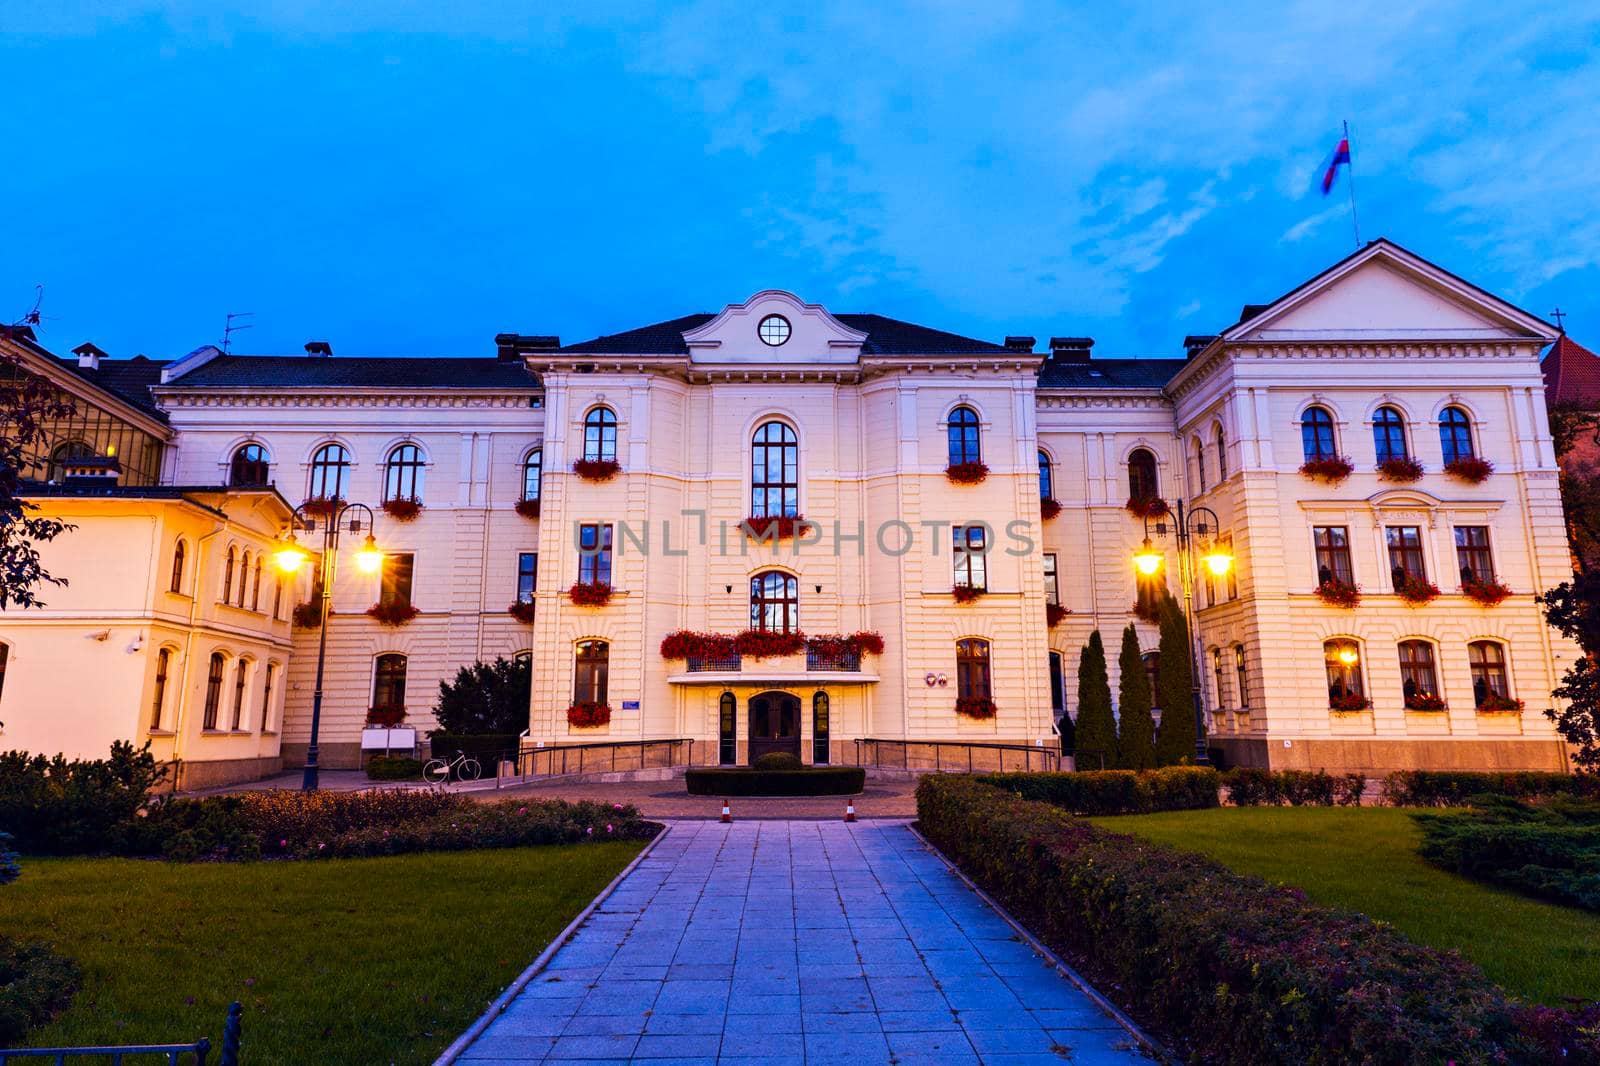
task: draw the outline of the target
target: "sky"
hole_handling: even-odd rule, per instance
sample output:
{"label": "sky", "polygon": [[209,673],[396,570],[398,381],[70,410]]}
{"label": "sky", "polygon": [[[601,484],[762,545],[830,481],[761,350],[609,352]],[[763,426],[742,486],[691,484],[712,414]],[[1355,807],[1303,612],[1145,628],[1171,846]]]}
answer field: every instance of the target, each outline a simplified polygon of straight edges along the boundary
{"label": "sky", "polygon": [[1008,334],[1095,336],[1099,356],[1180,356],[1184,334],[1219,332],[1247,304],[1277,297],[1356,248],[1346,178],[1324,199],[1316,180],[1348,119],[1361,239],[1384,236],[1545,318],[1559,305],[1575,339],[1600,347],[1600,5],[1363,1],[1225,4],[862,3],[815,0],[789,13],[741,2],[660,4],[266,0],[230,10],[226,3],[0,0],[0,83],[9,152],[1,169],[0,322],[20,320],[43,289],[40,341],[60,354],[89,339],[114,356],[174,357],[221,338],[227,312],[254,312],[234,351],[286,353],[321,338],[339,355],[490,356],[495,333],[559,334],[567,343],[741,301],[758,290],[781,287],[838,312],[873,312],[995,341]]}

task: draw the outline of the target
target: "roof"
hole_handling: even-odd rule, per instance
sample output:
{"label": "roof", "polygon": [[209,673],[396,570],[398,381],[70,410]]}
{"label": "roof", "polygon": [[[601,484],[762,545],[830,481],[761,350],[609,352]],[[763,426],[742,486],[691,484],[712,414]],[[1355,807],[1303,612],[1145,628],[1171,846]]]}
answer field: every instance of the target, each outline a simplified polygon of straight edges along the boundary
{"label": "roof", "polygon": [[242,487],[194,485],[113,486],[95,485],[89,478],[64,484],[26,482],[17,492],[22,498],[139,499],[171,500],[184,502],[221,515],[218,509],[193,497],[202,495],[268,495],[277,500],[287,512],[292,512],[293,508],[273,486]]}
{"label": "roof", "polygon": [[1587,406],[1600,406],[1600,357],[1576,342],[1563,332],[1544,356],[1541,366],[1546,388],[1546,401],[1550,404],[1575,404]]}
{"label": "roof", "polygon": [[385,388],[539,389],[539,380],[518,361],[493,358],[404,358],[218,355],[169,383],[169,387]]}
{"label": "roof", "polygon": [[129,359],[102,359],[98,369],[80,367],[76,359],[61,358],[58,362],[66,373],[72,374],[105,390],[163,421],[167,420],[167,414],[159,409],[149,387],[159,384],[161,369],[167,365],[166,361],[151,360],[142,354]]}
{"label": "roof", "polygon": [[[868,335],[861,352],[867,355],[1016,354],[1003,346],[874,314],[841,314],[832,316],[845,326]],[[578,354],[685,355],[689,352],[682,335],[704,325],[717,316],[701,312],[566,346],[559,351]]]}
{"label": "roof", "polygon": [[1173,358],[1127,359],[1112,358],[1078,363],[1047,360],[1039,373],[1038,386],[1044,388],[1102,389],[1160,389],[1186,365],[1186,360]]}

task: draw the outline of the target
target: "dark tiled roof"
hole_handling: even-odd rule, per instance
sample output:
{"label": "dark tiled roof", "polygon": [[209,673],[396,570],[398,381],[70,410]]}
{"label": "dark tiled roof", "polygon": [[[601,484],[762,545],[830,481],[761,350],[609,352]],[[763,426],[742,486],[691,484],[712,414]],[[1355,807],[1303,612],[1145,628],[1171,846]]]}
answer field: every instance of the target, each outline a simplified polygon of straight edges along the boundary
{"label": "dark tiled roof", "polygon": [[151,360],[142,354],[129,359],[102,359],[98,370],[80,367],[76,359],[62,359],[58,360],[64,370],[109,392],[164,422],[168,416],[158,408],[149,387],[159,383],[162,368],[168,364],[164,361]]}
{"label": "dark tiled roof", "polygon": [[1165,358],[1137,359],[1093,359],[1085,363],[1046,362],[1039,375],[1038,384],[1041,388],[1099,389],[1161,388],[1186,365],[1186,360]]}
{"label": "dark tiled roof", "polygon": [[601,336],[588,341],[564,346],[559,351],[566,353],[622,354],[687,354],[688,349],[681,334],[699,327],[716,316],[709,314],[694,314],[641,327],[616,334]]}
{"label": "dark tiled roof", "polygon": [[1563,332],[1543,358],[1541,366],[1547,391],[1546,402],[1552,404],[1575,404],[1587,406],[1600,405],[1600,357],[1577,343]]}
{"label": "dark tiled roof", "polygon": [[[1002,346],[873,314],[839,314],[834,317],[850,328],[868,334],[863,346],[863,354],[874,355],[1006,354],[1010,351]],[[688,352],[682,334],[705,324],[717,316],[701,313],[658,323],[562,347],[563,353],[592,354],[676,355]]]}
{"label": "dark tiled roof", "polygon": [[178,387],[383,388],[429,388],[539,389],[539,381],[517,361],[492,358],[407,358],[275,356],[224,355],[208,361],[169,384]]}

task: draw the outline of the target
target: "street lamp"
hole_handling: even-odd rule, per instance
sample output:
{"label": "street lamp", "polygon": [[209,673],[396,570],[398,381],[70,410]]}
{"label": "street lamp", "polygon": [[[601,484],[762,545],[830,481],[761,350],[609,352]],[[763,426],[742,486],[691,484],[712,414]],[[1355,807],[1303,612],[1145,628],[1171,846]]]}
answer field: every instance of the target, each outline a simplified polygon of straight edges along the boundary
{"label": "street lamp", "polygon": [[[1209,763],[1201,690],[1199,636],[1194,617],[1194,553],[1196,537],[1202,541],[1200,560],[1214,578],[1226,576],[1234,565],[1234,557],[1211,539],[1220,522],[1215,512],[1203,506],[1186,510],[1184,501],[1179,498],[1176,502],[1173,533],[1178,553],[1180,582],[1184,601],[1185,618],[1190,634],[1188,651],[1191,667],[1192,697],[1196,726],[1196,763]],[[1135,567],[1143,576],[1154,576],[1162,567],[1165,558],[1152,542],[1149,518],[1145,522],[1146,534],[1142,544],[1133,557]],[[1153,532],[1159,537],[1167,535],[1166,522],[1157,520]]]}
{"label": "street lamp", "polygon": [[276,565],[287,574],[296,574],[309,559],[309,553],[297,542],[296,529],[313,534],[320,528],[322,540],[318,618],[319,640],[310,734],[301,789],[311,791],[318,787],[319,731],[324,679],[328,620],[341,531],[357,535],[366,530],[365,542],[355,555],[358,568],[365,573],[375,572],[381,567],[384,557],[371,532],[374,522],[373,510],[364,504],[330,500],[297,507],[273,554]]}

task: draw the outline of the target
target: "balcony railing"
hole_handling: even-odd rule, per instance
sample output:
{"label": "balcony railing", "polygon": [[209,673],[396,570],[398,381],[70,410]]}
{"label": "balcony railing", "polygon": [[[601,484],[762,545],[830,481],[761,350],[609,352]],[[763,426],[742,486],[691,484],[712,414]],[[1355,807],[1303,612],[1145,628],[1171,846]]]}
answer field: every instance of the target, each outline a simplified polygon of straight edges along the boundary
{"label": "balcony railing", "polygon": [[738,672],[741,668],[741,656],[735,653],[729,656],[709,657],[689,657],[686,661],[686,668],[688,672]]}
{"label": "balcony railing", "polygon": [[838,672],[861,672],[861,657],[859,653],[850,650],[836,651],[807,647],[807,671]]}

